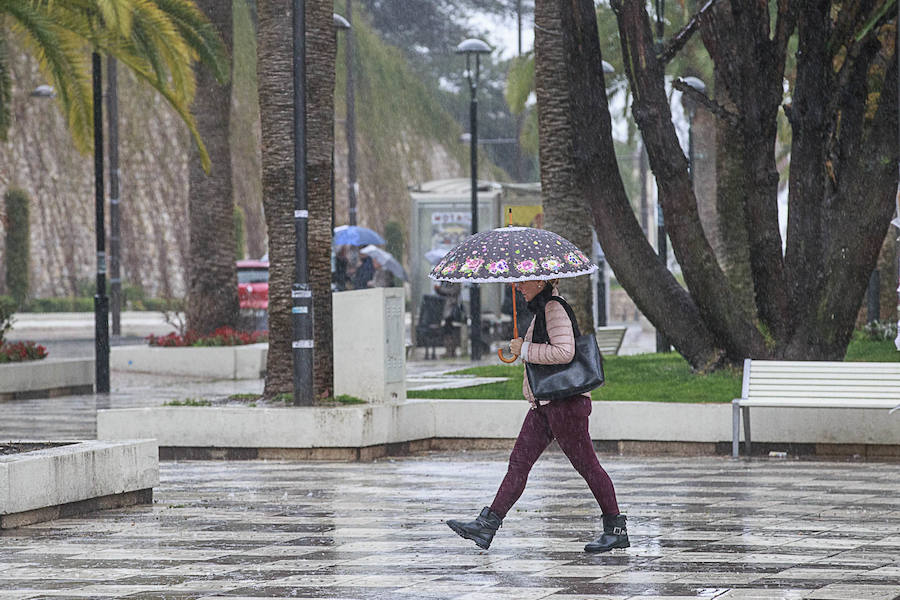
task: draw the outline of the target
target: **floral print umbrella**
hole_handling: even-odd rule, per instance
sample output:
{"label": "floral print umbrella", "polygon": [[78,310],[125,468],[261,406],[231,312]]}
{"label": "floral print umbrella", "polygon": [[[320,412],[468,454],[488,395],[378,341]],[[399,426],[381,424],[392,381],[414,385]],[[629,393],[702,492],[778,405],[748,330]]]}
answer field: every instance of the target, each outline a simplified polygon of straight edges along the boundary
{"label": "floral print umbrella", "polygon": [[429,276],[438,281],[484,283],[512,283],[530,280],[547,280],[580,276],[592,273],[598,268],[588,257],[571,242],[550,231],[526,227],[503,227],[475,234],[450,250],[432,270]]}

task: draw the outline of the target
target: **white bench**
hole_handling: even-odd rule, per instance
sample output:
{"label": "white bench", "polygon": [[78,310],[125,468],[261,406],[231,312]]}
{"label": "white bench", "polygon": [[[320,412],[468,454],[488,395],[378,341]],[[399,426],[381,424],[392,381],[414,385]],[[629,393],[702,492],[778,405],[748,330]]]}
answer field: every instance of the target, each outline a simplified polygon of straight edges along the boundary
{"label": "white bench", "polygon": [[733,400],[733,426],[732,457],[739,456],[740,418],[743,412],[745,451],[749,457],[751,450],[751,435],[749,409],[753,407],[828,408],[869,408],[886,410],[885,415],[900,409],[900,363],[872,362],[780,361],[756,360],[746,359],[744,363],[742,396]]}
{"label": "white bench", "polygon": [[595,336],[601,353],[605,355],[617,355],[621,347],[627,328],[624,326],[605,326],[596,328]]}

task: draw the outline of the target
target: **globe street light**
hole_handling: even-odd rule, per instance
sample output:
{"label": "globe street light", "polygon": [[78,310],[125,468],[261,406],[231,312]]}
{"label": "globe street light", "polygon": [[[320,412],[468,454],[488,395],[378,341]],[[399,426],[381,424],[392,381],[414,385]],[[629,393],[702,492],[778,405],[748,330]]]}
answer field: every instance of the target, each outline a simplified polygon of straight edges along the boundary
{"label": "globe street light", "polygon": [[[456,48],[456,54],[466,54],[466,74],[470,91],[470,130],[471,134],[470,149],[471,202],[471,231],[473,235],[478,232],[477,162],[478,135],[477,130],[477,87],[480,74],[480,56],[491,52],[490,46],[482,40],[472,38],[464,40]],[[470,330],[471,350],[470,355],[473,361],[480,359],[481,355],[481,321],[480,290],[477,285],[472,285],[470,292]],[[474,72],[471,66],[474,59]]]}
{"label": "globe street light", "polygon": [[57,96],[53,87],[45,84],[41,84],[36,87],[30,94],[31,97],[48,98],[53,98]]}

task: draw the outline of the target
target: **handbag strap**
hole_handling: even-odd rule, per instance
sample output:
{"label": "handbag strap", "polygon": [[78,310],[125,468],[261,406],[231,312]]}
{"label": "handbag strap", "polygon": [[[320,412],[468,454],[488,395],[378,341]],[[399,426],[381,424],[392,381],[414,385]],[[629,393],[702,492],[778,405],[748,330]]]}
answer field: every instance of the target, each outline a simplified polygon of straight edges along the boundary
{"label": "handbag strap", "polygon": [[562,297],[556,296],[551,296],[548,301],[554,300],[561,304],[566,311],[571,321],[573,328],[574,337],[577,339],[581,336],[577,321],[577,320],[572,309],[568,304]]}

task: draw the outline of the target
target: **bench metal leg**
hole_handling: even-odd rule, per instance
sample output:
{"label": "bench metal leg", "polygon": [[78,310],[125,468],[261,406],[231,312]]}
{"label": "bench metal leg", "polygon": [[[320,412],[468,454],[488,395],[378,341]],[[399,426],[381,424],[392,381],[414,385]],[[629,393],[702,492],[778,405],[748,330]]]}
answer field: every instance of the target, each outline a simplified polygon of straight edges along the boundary
{"label": "bench metal leg", "polygon": [[751,439],[750,418],[749,407],[742,407],[743,415],[744,426],[745,444],[745,451],[747,456],[750,457],[751,455]]}
{"label": "bench metal leg", "polygon": [[732,451],[732,458],[739,458],[740,423],[740,406],[738,400],[733,400],[733,428]]}

